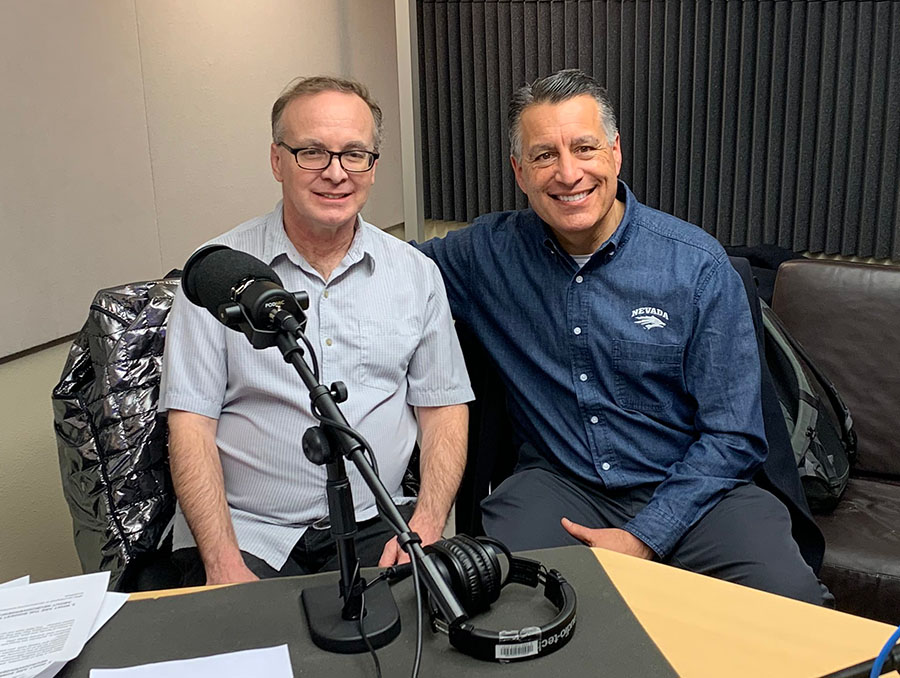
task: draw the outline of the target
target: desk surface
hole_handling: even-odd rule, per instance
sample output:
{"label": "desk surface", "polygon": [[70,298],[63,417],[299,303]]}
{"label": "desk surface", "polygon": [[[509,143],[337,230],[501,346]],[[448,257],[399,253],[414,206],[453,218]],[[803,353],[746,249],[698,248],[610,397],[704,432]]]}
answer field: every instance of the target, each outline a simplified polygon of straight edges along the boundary
{"label": "desk surface", "polygon": [[[121,667],[254,648],[287,644],[296,677],[328,675],[367,678],[374,675],[371,657],[365,654],[341,655],[324,652],[313,645],[300,603],[300,591],[322,585],[338,595],[337,572],[297,577],[289,577],[203,591],[192,595],[140,596],[146,599],[128,603],[87,645],[79,656],[65,667],[57,678],[88,678],[91,669]],[[574,546],[523,553],[561,571],[578,593],[577,628],[562,651],[522,663],[500,664],[472,659],[451,646],[446,635],[425,629],[423,637],[422,676],[461,678],[513,676],[517,678],[600,675],[615,678],[676,678],[676,673],[638,621],[591,551],[584,547]],[[495,630],[545,624],[557,614],[553,605],[543,596],[543,587],[511,586],[504,589],[499,602],[472,620],[476,627]],[[400,636],[378,652],[385,676],[409,675],[415,648],[415,592],[411,577],[391,587],[402,619]]]}
{"label": "desk surface", "polygon": [[602,549],[594,549],[595,555],[642,625],[678,673],[685,678],[698,678],[728,676],[732,678],[798,678],[819,676],[875,657],[895,629],[889,625],[773,595],[648,561],[637,559]]}
{"label": "desk surface", "polygon": [[[812,678],[873,658],[894,629],[889,625],[792,600],[651,562],[600,549],[593,549],[596,557],[637,618],[680,676],[684,678],[728,677],[735,678]],[[154,598],[189,591],[135,593],[134,599]]]}

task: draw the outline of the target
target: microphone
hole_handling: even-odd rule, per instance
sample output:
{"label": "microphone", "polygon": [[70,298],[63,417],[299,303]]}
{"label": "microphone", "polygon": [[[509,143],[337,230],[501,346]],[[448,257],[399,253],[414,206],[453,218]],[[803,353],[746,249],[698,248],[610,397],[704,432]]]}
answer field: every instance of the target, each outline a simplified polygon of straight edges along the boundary
{"label": "microphone", "polygon": [[182,278],[184,291],[188,299],[196,305],[204,307],[217,317],[219,306],[235,301],[235,290],[248,280],[265,280],[281,286],[282,282],[279,276],[265,263],[249,254],[232,249],[224,245],[214,244],[202,247],[192,254],[185,265]]}
{"label": "microphone", "polygon": [[189,301],[206,309],[229,328],[245,333],[255,348],[263,348],[274,345],[274,332],[283,329],[295,334],[304,328],[307,319],[302,311],[308,307],[308,296],[305,292],[291,293],[283,288],[281,279],[269,265],[251,255],[217,243],[200,248],[186,262],[182,278],[183,289]]}

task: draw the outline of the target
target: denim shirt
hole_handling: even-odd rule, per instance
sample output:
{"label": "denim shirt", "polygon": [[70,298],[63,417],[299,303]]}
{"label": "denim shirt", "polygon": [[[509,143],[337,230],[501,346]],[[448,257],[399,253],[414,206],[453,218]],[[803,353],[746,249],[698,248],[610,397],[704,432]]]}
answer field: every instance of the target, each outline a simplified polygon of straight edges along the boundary
{"label": "denim shirt", "polygon": [[699,228],[640,204],[621,181],[617,197],[627,205],[620,226],[582,268],[561,248],[548,226],[531,210],[484,215],[467,228],[419,246],[441,268],[454,316],[471,327],[494,359],[508,389],[508,404],[516,436],[540,450],[550,461],[585,480],[613,490],[656,484],[651,500],[624,528],[665,558],[682,536],[731,489],[750,480],[767,453],[761,409],[759,359],[748,301],[741,281],[718,241]]}

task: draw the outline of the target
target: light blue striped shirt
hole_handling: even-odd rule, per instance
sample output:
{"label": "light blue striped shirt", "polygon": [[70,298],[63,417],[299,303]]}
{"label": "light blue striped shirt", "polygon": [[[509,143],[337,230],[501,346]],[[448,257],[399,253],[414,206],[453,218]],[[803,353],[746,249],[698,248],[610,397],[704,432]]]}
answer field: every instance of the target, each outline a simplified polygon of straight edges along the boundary
{"label": "light blue striped shirt", "polygon": [[[272,213],[247,222],[213,240],[262,259],[276,271],[289,291],[307,290],[310,300],[306,333],[318,356],[321,382],[345,381],[350,397],[340,406],[350,425],[358,429],[374,448],[383,484],[396,499],[401,497],[400,483],[417,437],[414,406],[442,406],[467,402],[473,398],[440,274],[434,263],[418,251],[361,219],[351,246],[327,283],[301,256],[285,234],[280,202]],[[218,419],[216,438],[224,473],[226,494],[240,548],[259,557],[278,570],[308,525],[327,514],[325,469],[307,461],[300,443],[307,428],[317,423],[310,412],[308,392],[291,366],[285,363],[277,348],[254,350],[244,335],[223,326],[207,311],[190,303],[179,289],[168,322],[159,410],[179,409]],[[374,498],[351,463],[347,465],[358,522],[377,516]],[[195,545],[180,507],[175,516],[173,548]]]}

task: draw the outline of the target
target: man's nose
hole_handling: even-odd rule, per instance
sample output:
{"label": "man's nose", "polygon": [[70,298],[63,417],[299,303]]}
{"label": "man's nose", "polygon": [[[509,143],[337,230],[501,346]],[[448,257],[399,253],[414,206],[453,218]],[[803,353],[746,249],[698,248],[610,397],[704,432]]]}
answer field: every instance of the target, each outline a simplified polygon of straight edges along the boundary
{"label": "man's nose", "polygon": [[339,156],[333,155],[330,159],[329,164],[321,171],[323,177],[338,184],[347,177],[347,173],[341,165]]}
{"label": "man's nose", "polygon": [[568,150],[561,152],[558,158],[556,168],[556,179],[561,183],[569,185],[575,184],[584,174],[580,161],[570,152]]}

